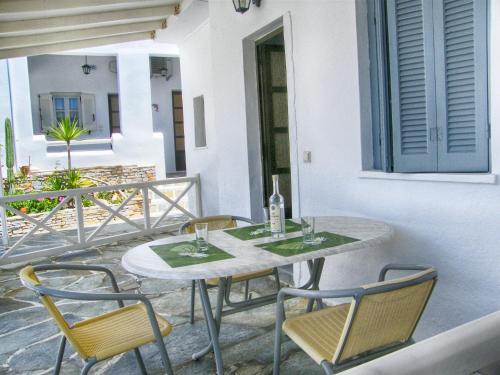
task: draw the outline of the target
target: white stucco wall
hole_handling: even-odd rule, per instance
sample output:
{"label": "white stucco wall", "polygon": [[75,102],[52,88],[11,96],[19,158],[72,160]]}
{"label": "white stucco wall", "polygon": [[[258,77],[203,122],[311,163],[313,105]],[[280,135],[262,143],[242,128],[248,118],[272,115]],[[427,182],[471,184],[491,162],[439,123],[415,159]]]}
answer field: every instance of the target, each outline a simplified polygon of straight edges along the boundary
{"label": "white stucco wall", "polygon": [[[211,202],[210,213],[228,213],[250,216],[250,185],[247,141],[258,143],[259,139],[247,140],[242,39],[289,12],[291,18],[288,33],[292,35],[293,45],[286,46],[294,65],[295,103],[290,103],[296,110],[298,156],[306,150],[312,150],[312,163],[306,164],[296,159],[298,167],[301,213],[316,215],[332,215],[341,213],[371,217],[395,225],[396,237],[381,248],[334,256],[327,260],[321,288],[340,288],[374,280],[381,266],[388,262],[430,263],[438,268],[440,275],[438,286],[416,335],[420,339],[499,309],[500,303],[496,293],[500,288],[500,271],[497,260],[499,235],[500,185],[363,179],[358,176],[362,165],[360,103],[355,0],[311,1],[266,0],[259,9],[254,7],[243,15],[235,13],[230,1],[210,1],[210,22],[192,35],[181,49],[181,65],[186,103],[203,88],[207,93],[205,98],[207,109],[213,110],[213,121],[207,122],[210,144],[217,143],[216,170],[213,155],[203,155],[192,147],[192,122],[186,119],[191,112],[185,103],[188,170],[200,172],[203,179],[210,179],[210,186],[203,185],[205,201],[215,194],[208,187],[218,186],[219,199]],[[491,142],[492,172],[498,175],[500,168],[500,71],[494,67],[500,67],[500,2],[491,1],[491,72],[490,76],[492,137]],[[211,83],[206,76],[210,60],[212,66]],[[203,85],[194,78],[195,71],[203,78]]]}
{"label": "white stucco wall", "polygon": [[[6,60],[0,60],[0,144],[4,145],[5,132],[4,131],[4,124],[5,118],[11,118],[10,94],[8,80],[8,66]],[[4,162],[2,153],[2,164]]]}
{"label": "white stucco wall", "polygon": [[[121,134],[112,134],[112,150],[98,151],[72,151],[72,164],[77,167],[89,167],[99,165],[117,165],[121,164],[156,165],[157,178],[165,178],[165,164],[163,134],[154,132],[151,105],[151,90],[149,60],[150,52],[141,50],[136,52],[132,49],[124,51],[118,55],[118,91],[120,95],[121,121]],[[16,157],[18,165],[27,164],[30,157],[33,168],[44,170],[52,169],[57,165],[64,167],[66,163],[66,156],[64,152],[58,153],[47,153],[47,141],[44,135],[33,134],[33,118],[31,109],[30,86],[27,57],[7,60],[10,76],[10,88],[12,100],[12,116],[16,145]],[[1,80],[0,92],[4,91],[9,82]]]}
{"label": "white stucco wall", "polygon": [[28,57],[28,63],[31,97],[33,126],[35,133],[41,134],[41,130],[38,95],[53,92],[79,92],[95,95],[97,129],[84,138],[108,138],[110,134],[108,103],[108,94],[118,93],[117,74],[110,71],[108,67],[110,62],[116,60],[116,56],[88,56],[88,64],[96,66],[96,70],[92,70],[89,75],[84,75],[81,66],[85,63],[84,56],[56,55],[43,55],[39,56]]}
{"label": "white stucco wall", "polygon": [[[180,45],[181,77],[182,75],[183,91],[184,121],[187,173],[188,177],[201,172],[203,214],[208,215],[219,213],[219,190],[217,148],[218,141],[224,143],[226,139],[219,139],[216,135],[216,128],[214,118],[214,103],[212,73],[210,37],[210,28],[208,23],[204,23],[197,31],[186,38]],[[195,148],[193,98],[204,95],[207,146],[203,148]]]}
{"label": "white stucco wall", "polygon": [[172,64],[172,76],[167,80],[162,77],[153,77],[151,80],[151,102],[158,105],[158,112],[153,111],[153,128],[155,132],[162,133],[164,139],[165,167],[167,173],[176,172],[175,159],[174,134],[172,106],[172,91],[181,90],[181,84],[180,65],[179,58],[171,58]]}

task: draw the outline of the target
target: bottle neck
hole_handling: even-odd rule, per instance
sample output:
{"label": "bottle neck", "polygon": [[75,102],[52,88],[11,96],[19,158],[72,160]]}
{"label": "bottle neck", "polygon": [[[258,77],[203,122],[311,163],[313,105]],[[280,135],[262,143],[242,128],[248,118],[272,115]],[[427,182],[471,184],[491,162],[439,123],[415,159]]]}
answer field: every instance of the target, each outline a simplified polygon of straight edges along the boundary
{"label": "bottle neck", "polygon": [[279,194],[279,187],[278,178],[273,177],[273,194]]}

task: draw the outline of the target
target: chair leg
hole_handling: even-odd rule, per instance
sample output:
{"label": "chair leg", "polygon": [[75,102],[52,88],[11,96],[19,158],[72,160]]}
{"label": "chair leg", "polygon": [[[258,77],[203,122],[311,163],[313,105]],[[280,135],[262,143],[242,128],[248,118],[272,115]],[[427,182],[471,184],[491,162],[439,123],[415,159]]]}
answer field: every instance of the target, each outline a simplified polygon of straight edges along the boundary
{"label": "chair leg", "polygon": [[279,306],[278,302],[277,311],[275,329],[275,337],[274,352],[273,371],[273,375],[279,375],[280,373],[281,352],[282,334],[282,327],[284,314],[284,310],[283,305]]}
{"label": "chair leg", "polygon": [[81,375],[87,375],[91,367],[96,364],[97,360],[96,362],[95,358],[91,358],[90,360],[85,362],[85,365],[81,372]]}
{"label": "chair leg", "polygon": [[142,375],[147,375],[147,373],[145,365],[140,352],[138,348],[135,348],[134,351],[138,365],[140,369]]}
{"label": "chair leg", "polygon": [[245,292],[244,297],[245,301],[248,301],[249,299],[249,280],[245,280]]}
{"label": "chair leg", "polygon": [[325,372],[325,374],[329,375],[333,375],[334,373],[332,367],[330,363],[326,361],[322,361],[321,364],[322,367]]}
{"label": "chair leg", "polygon": [[157,339],[157,344],[166,372],[169,375],[174,375],[169,358],[166,350],[165,345],[162,339]]}
{"label": "chair leg", "polygon": [[191,288],[191,292],[190,311],[190,324],[194,324],[194,318],[195,300],[196,284],[196,280],[192,280]]}
{"label": "chair leg", "polygon": [[55,367],[54,370],[54,375],[59,375],[63,358],[64,353],[65,349],[66,341],[66,337],[63,335],[61,338],[58,354]]}
{"label": "chair leg", "polygon": [[276,286],[277,292],[279,292],[281,288],[281,286],[280,281],[278,268],[275,268],[273,272],[275,277]]}

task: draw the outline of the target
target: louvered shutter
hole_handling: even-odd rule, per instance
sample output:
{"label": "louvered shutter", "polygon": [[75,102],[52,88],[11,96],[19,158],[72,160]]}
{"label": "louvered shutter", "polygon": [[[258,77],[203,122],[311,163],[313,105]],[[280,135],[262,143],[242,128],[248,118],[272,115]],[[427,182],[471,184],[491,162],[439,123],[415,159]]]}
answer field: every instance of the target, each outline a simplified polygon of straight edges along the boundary
{"label": "louvered shutter", "polygon": [[41,130],[44,134],[50,128],[51,128],[55,120],[54,115],[53,107],[52,96],[51,94],[39,94],[39,104],[40,122]]}
{"label": "louvered shutter", "polygon": [[81,103],[82,123],[83,127],[91,131],[95,131],[97,129],[96,116],[95,96],[92,94],[81,94]]}
{"label": "louvered shutter", "polygon": [[437,170],[437,147],[435,142],[436,118],[433,31],[432,0],[387,0],[387,13],[388,35],[390,51],[391,103],[391,117],[393,133],[393,158],[394,172],[432,172]]}
{"label": "louvered shutter", "polygon": [[487,0],[435,0],[434,7],[436,55],[436,99],[438,107],[438,123],[439,134],[438,157],[438,171],[443,172],[485,172],[489,170],[489,145],[487,87]]}

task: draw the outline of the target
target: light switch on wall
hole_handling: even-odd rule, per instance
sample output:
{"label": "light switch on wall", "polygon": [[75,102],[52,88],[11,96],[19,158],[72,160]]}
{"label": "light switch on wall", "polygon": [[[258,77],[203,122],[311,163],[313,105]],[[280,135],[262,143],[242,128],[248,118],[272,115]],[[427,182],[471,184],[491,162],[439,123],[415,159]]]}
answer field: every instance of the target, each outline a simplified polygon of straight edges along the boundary
{"label": "light switch on wall", "polygon": [[303,155],[303,159],[304,163],[311,163],[311,151],[304,151]]}

